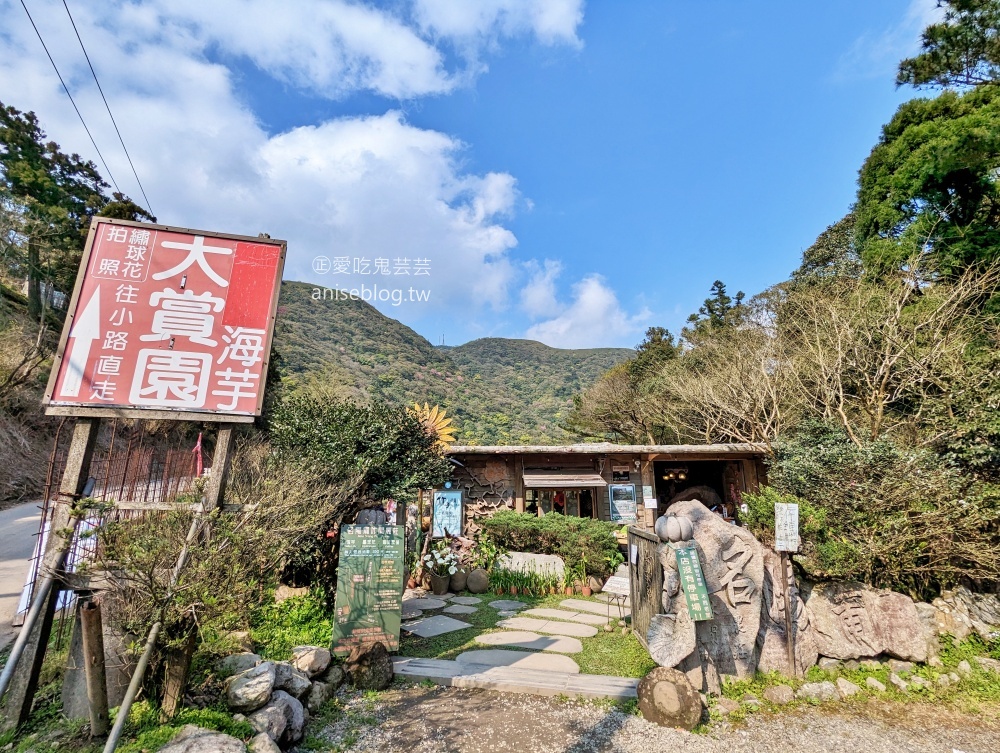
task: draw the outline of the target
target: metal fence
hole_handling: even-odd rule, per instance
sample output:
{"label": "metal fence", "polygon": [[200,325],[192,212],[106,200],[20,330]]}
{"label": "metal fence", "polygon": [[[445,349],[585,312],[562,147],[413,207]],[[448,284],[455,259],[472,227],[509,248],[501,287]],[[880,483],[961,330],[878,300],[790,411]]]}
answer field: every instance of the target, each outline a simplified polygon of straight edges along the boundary
{"label": "metal fence", "polygon": [[646,636],[653,616],[662,612],[663,571],[658,556],[659,539],[654,533],[632,526],[628,530],[628,558],[630,581],[630,596],[633,633],[648,650]]}

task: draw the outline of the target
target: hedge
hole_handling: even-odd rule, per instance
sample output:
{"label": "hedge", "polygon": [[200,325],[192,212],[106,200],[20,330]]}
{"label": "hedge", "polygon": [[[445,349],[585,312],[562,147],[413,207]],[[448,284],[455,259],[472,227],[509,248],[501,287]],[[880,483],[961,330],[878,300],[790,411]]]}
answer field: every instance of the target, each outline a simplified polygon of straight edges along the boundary
{"label": "hedge", "polygon": [[570,570],[584,559],[587,574],[606,578],[622,560],[614,533],[620,527],[608,522],[549,513],[542,517],[531,514],[511,511],[500,511],[491,518],[481,521],[482,526],[498,544],[508,550],[560,556]]}

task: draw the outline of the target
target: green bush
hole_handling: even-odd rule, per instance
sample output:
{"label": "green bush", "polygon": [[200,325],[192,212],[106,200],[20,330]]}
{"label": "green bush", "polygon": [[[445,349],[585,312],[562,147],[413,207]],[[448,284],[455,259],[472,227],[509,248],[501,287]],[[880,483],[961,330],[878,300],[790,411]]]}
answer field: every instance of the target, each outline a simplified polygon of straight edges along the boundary
{"label": "green bush", "polygon": [[587,574],[606,578],[622,559],[613,533],[619,526],[606,522],[551,513],[541,517],[530,514],[511,511],[501,511],[481,524],[496,543],[508,550],[561,556],[569,569],[584,561]]}

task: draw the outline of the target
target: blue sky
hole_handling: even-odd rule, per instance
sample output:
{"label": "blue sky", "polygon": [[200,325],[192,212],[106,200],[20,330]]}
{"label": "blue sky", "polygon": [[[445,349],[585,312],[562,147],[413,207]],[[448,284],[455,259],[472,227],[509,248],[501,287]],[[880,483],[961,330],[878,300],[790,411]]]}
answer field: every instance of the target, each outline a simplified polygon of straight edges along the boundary
{"label": "blue sky", "polygon": [[[531,337],[561,347],[635,345],[650,324],[678,330],[718,278],[750,295],[786,277],[816,235],[846,212],[854,196],[857,170],[899,103],[915,94],[893,86],[895,64],[917,47],[921,29],[935,16],[934,0],[844,0],[824,3],[667,0],[619,3],[570,0],[405,0],[377,5],[306,0],[289,7],[267,2],[152,0],[91,6],[69,2],[161,223],[244,233],[267,231],[290,242],[286,277],[329,286],[427,289],[430,301],[377,305],[435,342],[455,344],[480,336]],[[94,156],[17,1],[0,0],[0,101],[37,112],[50,135],[68,149]],[[59,1],[30,0],[31,8],[123,191],[139,197]],[[317,274],[311,261],[315,259],[429,259],[430,274],[421,277]]]}

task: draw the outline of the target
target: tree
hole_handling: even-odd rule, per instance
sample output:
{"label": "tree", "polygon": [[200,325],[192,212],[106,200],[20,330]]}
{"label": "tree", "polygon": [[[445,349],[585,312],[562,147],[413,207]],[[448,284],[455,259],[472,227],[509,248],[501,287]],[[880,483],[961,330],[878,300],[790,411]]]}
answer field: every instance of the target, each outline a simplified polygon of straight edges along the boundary
{"label": "tree", "polygon": [[845,276],[855,278],[862,274],[863,269],[855,238],[856,214],[852,211],[826,229],[808,249],[804,250],[801,265],[792,273],[791,280],[798,283],[811,283]]}
{"label": "tree", "polygon": [[654,326],[648,328],[645,334],[645,339],[636,347],[637,357],[631,362],[633,370],[639,373],[645,373],[653,371],[660,367],[665,362],[678,356],[679,348],[672,333],[664,327]]}
{"label": "tree", "polygon": [[685,328],[682,334],[685,340],[692,341],[716,328],[720,328],[737,321],[745,295],[742,291],[736,293],[735,297],[730,297],[727,292],[726,286],[721,280],[716,280],[711,287],[712,296],[705,299],[698,312],[689,316],[688,321],[692,326]]}
{"label": "tree", "polygon": [[943,20],[927,27],[923,33],[921,51],[917,56],[902,61],[898,68],[897,85],[907,84],[917,87],[931,86],[942,87],[967,87],[996,82],[1000,77],[1000,0],[939,0],[938,5],[946,8]]}

